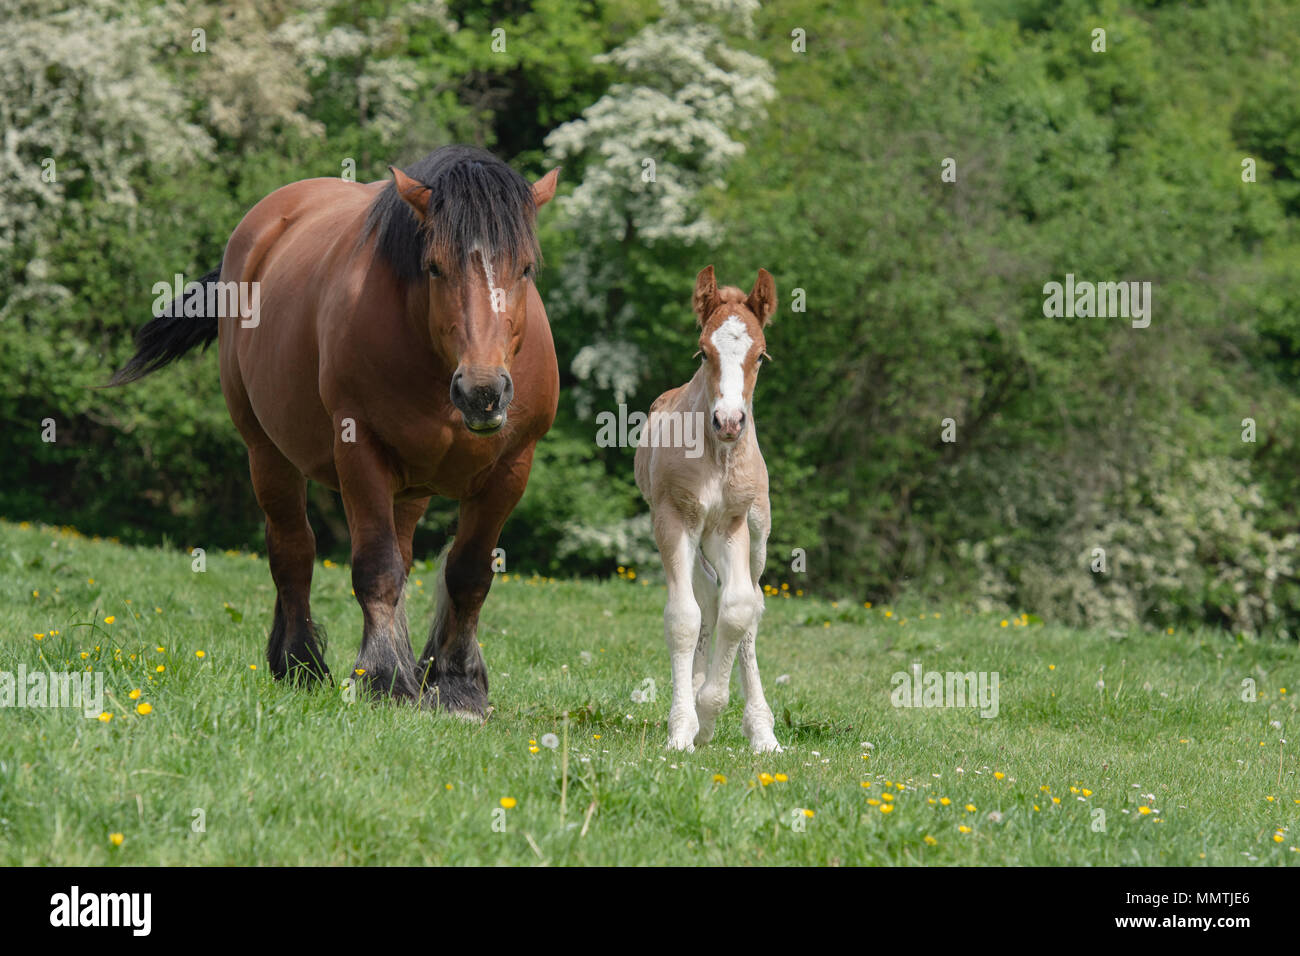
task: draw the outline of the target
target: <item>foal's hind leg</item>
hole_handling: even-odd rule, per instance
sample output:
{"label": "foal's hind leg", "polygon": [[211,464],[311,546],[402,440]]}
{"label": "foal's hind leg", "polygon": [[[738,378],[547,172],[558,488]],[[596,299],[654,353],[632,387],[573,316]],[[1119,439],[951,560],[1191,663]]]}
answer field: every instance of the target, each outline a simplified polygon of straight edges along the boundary
{"label": "foal's hind leg", "polygon": [[719,586],[716,572],[708,563],[702,551],[697,553],[693,571],[692,583],[694,596],[701,613],[701,622],[693,661],[692,680],[692,694],[698,693],[706,678],[711,642],[717,620],[719,597]]}
{"label": "foal's hind leg", "polygon": [[[755,752],[782,751],[774,733],[774,716],[765,699],[756,658],[757,620],[754,629],[746,634],[739,649],[740,675],[745,702],[742,720],[742,729]],[[754,505],[748,517],[750,539],[749,570],[760,618],[764,602],[759,582],[765,566],[767,540],[770,527],[770,515],[766,499]]]}
{"label": "foal's hind leg", "polygon": [[275,678],[290,677],[306,684],[330,677],[324,658],[324,637],[310,619],[310,590],[315,552],[315,538],[306,517],[306,478],[269,442],[249,447],[250,472],[256,497],[266,516],[266,535],[270,569],[277,591],[274,619],[266,656]]}
{"label": "foal's hind leg", "polygon": [[351,538],[353,588],[364,618],[361,647],[354,668],[363,684],[373,692],[407,699],[419,697],[402,596],[406,578],[406,564],[399,544],[394,505],[395,480],[376,443],[359,428],[356,442],[335,441],[335,462]]}

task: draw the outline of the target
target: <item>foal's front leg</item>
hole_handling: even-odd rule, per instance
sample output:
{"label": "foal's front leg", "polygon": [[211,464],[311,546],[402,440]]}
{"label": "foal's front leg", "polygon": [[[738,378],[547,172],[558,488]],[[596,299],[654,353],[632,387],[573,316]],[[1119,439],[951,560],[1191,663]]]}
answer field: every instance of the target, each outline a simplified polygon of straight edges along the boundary
{"label": "foal's front leg", "polygon": [[395,481],[376,445],[364,434],[355,442],[336,442],[335,461],[351,539],[352,583],[364,620],[361,646],[354,668],[362,684],[376,694],[390,694],[397,698],[418,698],[419,692],[402,597],[406,578],[406,564],[399,543],[394,516]]}
{"label": "foal's front leg", "polygon": [[692,751],[699,726],[695,707],[692,674],[693,657],[700,636],[701,612],[694,595],[692,580],[699,538],[675,514],[661,512],[655,515],[655,534],[666,576],[668,596],[665,612],[665,636],[670,655],[673,691],[668,720],[668,749]]}

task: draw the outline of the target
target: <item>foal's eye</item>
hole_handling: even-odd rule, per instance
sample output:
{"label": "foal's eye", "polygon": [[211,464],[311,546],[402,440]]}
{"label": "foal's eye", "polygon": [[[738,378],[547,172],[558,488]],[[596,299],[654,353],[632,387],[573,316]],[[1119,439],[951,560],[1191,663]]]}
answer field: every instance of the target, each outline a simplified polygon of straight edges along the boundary
{"label": "foal's eye", "polygon": [[523,269],[522,276],[527,279],[532,279],[535,275],[535,264],[530,263]]}
{"label": "foal's eye", "polygon": [[436,264],[437,263],[431,262],[428,265],[428,272],[431,278],[441,278],[441,273]]}

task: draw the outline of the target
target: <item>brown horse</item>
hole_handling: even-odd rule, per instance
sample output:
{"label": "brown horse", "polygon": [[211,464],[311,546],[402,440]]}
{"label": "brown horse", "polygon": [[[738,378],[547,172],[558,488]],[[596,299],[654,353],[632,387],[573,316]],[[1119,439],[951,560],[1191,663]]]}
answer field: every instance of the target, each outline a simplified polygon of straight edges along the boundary
{"label": "brown horse", "polygon": [[[231,235],[221,265],[137,333],[138,351],[111,383],[132,381],[218,337],[222,387],[231,418],[247,445],[253,489],[265,516],[268,555],[277,598],[267,655],[273,675],[311,682],[329,678],[322,635],[309,610],[315,540],[306,515],[306,481],[313,480],[341,492],[351,539],[352,584],[365,620],[355,672],[369,690],[480,718],[487,712],[487,677],[475,630],[492,577],[492,555],[504,522],[524,492],[536,443],[549,429],[556,413],[560,380],[551,332],[533,277],[541,256],[535,233],[536,211],[554,196],[559,169],[531,185],[502,161],[477,148],[442,147],[389,180],[362,184],[320,177],[280,188],[255,205]],[[460,500],[456,537],[439,571],[436,616],[418,664],[410,647],[403,599],[415,527],[433,494]],[[217,317],[248,287],[257,313]]]}

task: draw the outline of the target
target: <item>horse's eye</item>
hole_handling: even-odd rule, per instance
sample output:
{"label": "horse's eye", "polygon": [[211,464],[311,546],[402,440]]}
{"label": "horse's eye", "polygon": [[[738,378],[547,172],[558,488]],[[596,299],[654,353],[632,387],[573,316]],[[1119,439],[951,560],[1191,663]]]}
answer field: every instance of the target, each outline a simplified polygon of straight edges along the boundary
{"label": "horse's eye", "polygon": [[522,274],[524,278],[531,279],[535,276],[535,264],[529,263],[524,269]]}
{"label": "horse's eye", "polygon": [[441,278],[441,273],[436,263],[430,262],[428,266],[428,271],[431,278]]}

